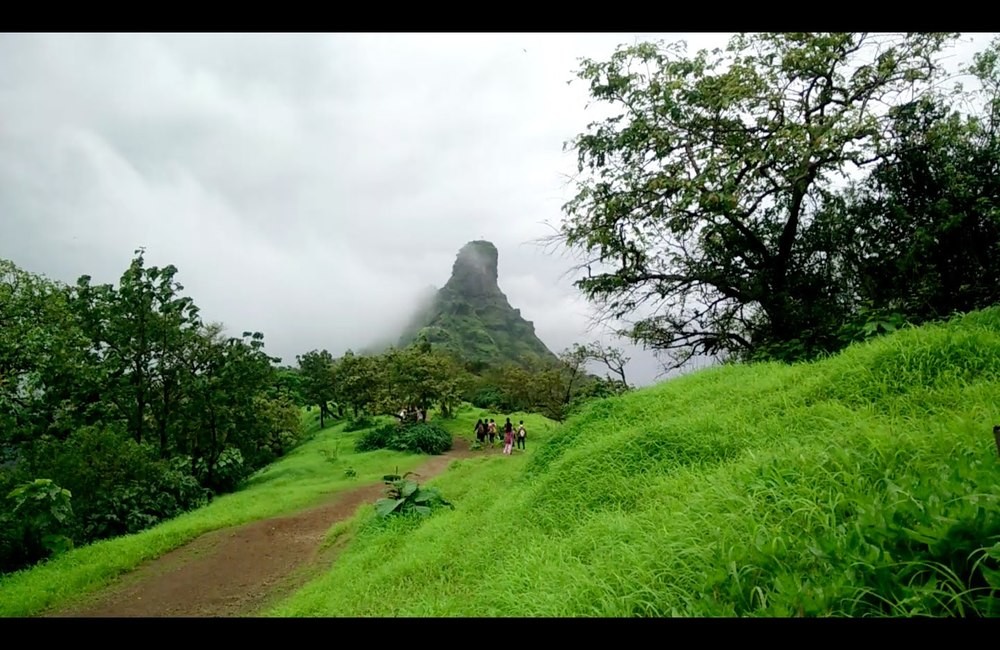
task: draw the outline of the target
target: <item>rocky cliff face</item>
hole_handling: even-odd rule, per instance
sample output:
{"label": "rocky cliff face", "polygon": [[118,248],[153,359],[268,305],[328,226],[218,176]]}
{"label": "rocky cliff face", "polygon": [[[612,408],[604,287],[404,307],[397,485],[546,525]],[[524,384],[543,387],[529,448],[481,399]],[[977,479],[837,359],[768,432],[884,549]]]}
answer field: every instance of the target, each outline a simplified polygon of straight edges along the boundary
{"label": "rocky cliff face", "polygon": [[444,288],[468,299],[479,300],[496,298],[502,295],[498,285],[498,251],[492,243],[485,241],[472,241],[461,248],[453,265],[452,274]]}
{"label": "rocky cliff face", "polygon": [[468,361],[489,363],[518,362],[533,358],[551,359],[555,356],[536,335],[532,323],[522,318],[519,310],[513,308],[498,286],[498,251],[492,243],[487,241],[472,241],[461,248],[453,265],[451,277],[427,305],[418,312],[400,340],[400,346],[414,341],[422,332],[433,343],[450,348]]}

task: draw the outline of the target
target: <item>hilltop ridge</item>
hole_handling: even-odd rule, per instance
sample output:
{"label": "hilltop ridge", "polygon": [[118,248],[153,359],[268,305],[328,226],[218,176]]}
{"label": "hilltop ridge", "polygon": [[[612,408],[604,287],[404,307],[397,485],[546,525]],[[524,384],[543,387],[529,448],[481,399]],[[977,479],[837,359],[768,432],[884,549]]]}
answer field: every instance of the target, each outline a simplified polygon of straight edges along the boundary
{"label": "hilltop ridge", "polygon": [[500,288],[498,271],[499,251],[493,243],[485,240],[475,240],[467,243],[458,251],[449,280],[419,308],[399,339],[399,345],[405,346],[423,335],[432,343],[445,347],[467,361],[493,364],[505,362],[526,363],[532,360],[552,360],[557,357],[537,336],[532,322],[523,318],[519,309],[514,308]]}

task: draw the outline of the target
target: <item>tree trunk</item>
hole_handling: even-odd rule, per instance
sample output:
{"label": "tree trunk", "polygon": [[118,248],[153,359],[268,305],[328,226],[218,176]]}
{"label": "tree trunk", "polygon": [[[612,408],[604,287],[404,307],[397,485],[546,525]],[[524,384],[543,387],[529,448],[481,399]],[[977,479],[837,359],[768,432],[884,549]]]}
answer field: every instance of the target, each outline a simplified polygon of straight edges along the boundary
{"label": "tree trunk", "polygon": [[206,482],[211,487],[214,474],[215,466],[220,454],[216,448],[217,446],[218,437],[214,409],[210,409],[209,413],[210,421],[211,443],[209,454],[207,458],[207,471]]}
{"label": "tree trunk", "polygon": [[137,407],[136,442],[141,444],[143,435],[143,431],[145,408],[145,392],[143,388],[140,388],[137,395],[138,401]]}
{"label": "tree trunk", "polygon": [[167,426],[169,411],[169,383],[164,379],[163,384],[162,398],[163,400],[163,412],[159,424],[160,458],[167,458],[167,448],[168,444],[167,433]]}

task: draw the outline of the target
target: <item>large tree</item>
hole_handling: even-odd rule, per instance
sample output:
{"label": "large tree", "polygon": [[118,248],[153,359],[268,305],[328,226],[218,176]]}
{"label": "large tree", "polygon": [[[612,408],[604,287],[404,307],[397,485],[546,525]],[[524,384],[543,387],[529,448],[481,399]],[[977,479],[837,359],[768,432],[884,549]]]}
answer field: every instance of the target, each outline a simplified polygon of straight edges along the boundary
{"label": "large tree", "polygon": [[458,401],[461,366],[443,349],[432,349],[430,343],[423,339],[405,348],[391,348],[378,358],[381,374],[378,406],[384,414],[397,414],[400,410],[412,407],[417,409],[425,415],[428,409],[438,405],[443,416],[447,418]]}
{"label": "large tree", "polygon": [[338,404],[343,404],[353,409],[354,418],[357,418],[362,411],[371,413],[373,403],[378,399],[381,380],[379,365],[374,357],[366,355],[355,355],[352,350],[348,350],[336,363],[335,372],[337,392],[336,397]]}
{"label": "large tree", "polygon": [[302,355],[296,356],[302,381],[302,391],[309,404],[318,406],[319,410],[321,428],[325,428],[325,421],[327,417],[333,417],[329,404],[336,399],[337,389],[335,380],[334,357],[326,350],[319,351],[313,350]]}
{"label": "large tree", "polygon": [[605,63],[585,59],[578,75],[589,83],[592,97],[617,109],[573,140],[579,163],[578,194],[565,206],[566,216],[557,239],[588,256],[580,268],[589,271],[576,285],[613,320],[632,320],[624,333],[654,349],[673,352],[676,366],[696,354],[743,354],[778,341],[801,340],[806,349],[824,345],[813,338],[833,312],[846,309],[831,286],[823,251],[812,250],[803,237],[814,205],[837,175],[872,164],[886,155],[887,105],[918,95],[934,84],[940,70],[935,57],[953,35],[933,33],[899,35],[785,33],[736,35],[725,49],[685,56],[682,43],[621,46]]}
{"label": "large tree", "polygon": [[879,164],[865,181],[831,203],[828,209],[832,229],[841,227],[844,260],[853,281],[852,289],[861,304],[876,315],[896,314],[913,324],[948,317],[954,313],[984,308],[1000,301],[1000,139],[996,130],[1000,124],[1000,67],[998,63],[998,40],[986,51],[978,54],[970,70],[978,79],[985,95],[982,110],[964,115],[943,102],[929,98],[893,109],[895,144],[892,154]]}

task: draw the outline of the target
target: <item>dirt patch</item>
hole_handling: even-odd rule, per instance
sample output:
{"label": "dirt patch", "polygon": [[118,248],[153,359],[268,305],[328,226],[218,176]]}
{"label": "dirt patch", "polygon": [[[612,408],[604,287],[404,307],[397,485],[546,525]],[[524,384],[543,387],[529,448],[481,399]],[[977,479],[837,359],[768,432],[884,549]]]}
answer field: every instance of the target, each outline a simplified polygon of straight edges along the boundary
{"label": "dirt patch", "polygon": [[[320,548],[326,534],[333,524],[351,517],[361,505],[373,502],[383,496],[385,485],[379,483],[362,486],[339,494],[328,502],[293,515],[267,519],[206,534],[179,548],[141,566],[82,605],[45,615],[63,617],[228,617],[254,615],[270,602],[304,584],[318,565],[328,566],[343,544],[337,544],[321,557]],[[467,441],[456,437],[452,451],[429,459],[415,470],[418,480],[425,481],[445,470],[453,460],[473,456]]]}

